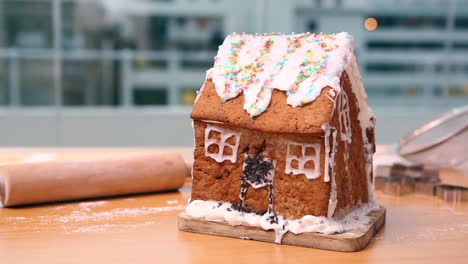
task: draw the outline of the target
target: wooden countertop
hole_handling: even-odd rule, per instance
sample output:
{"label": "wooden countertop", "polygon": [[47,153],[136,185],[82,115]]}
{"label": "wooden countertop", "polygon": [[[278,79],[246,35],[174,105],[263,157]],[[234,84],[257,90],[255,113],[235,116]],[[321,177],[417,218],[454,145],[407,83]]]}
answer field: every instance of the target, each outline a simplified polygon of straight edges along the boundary
{"label": "wooden countertop", "polygon": [[[386,224],[365,250],[354,253],[343,253],[212,236],[184,232],[177,230],[177,215],[184,209],[190,196],[190,181],[177,192],[171,192],[72,202],[13,208],[0,208],[0,263],[149,263],[264,263],[288,262],[309,263],[413,263],[468,263],[468,203],[453,203],[422,195],[410,195],[402,197],[395,197],[376,192],[376,200],[387,208]],[[15,162],[25,159],[46,159],[48,155],[64,159],[100,155],[148,152],[155,149],[35,149],[11,148],[0,150],[0,163]],[[180,151],[190,163],[191,149],[159,149],[156,151]]]}

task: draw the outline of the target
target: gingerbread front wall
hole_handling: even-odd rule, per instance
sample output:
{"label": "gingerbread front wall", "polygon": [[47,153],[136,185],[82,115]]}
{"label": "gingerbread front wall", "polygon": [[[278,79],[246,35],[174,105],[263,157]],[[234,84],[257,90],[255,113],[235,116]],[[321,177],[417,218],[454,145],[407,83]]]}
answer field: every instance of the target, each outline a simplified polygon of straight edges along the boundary
{"label": "gingerbread front wall", "polygon": [[[193,170],[193,177],[192,200],[211,200],[228,202],[239,206],[241,202],[240,197],[244,163],[247,155],[254,155],[260,152],[260,156],[276,161],[273,180],[274,194],[274,212],[288,218],[299,218],[305,215],[321,215],[326,216],[328,207],[328,201],[330,193],[330,182],[324,182],[323,176],[324,160],[324,151],[323,138],[304,135],[295,135],[273,134],[238,128],[222,124],[212,124],[195,120],[194,124],[196,148],[194,154],[195,160]],[[307,179],[304,174],[296,175],[292,173],[286,173],[286,160],[288,148],[288,144],[293,142],[300,143],[313,144],[320,147],[319,160],[320,165],[318,169],[320,176],[316,179]],[[239,134],[240,138],[237,150],[237,158],[234,163],[228,158],[232,158],[232,153],[226,147],[227,159],[218,163],[213,157],[207,156],[206,151],[219,153],[219,148],[205,149],[205,133],[207,126],[215,126]],[[256,189],[249,185],[245,198],[245,209],[261,213],[267,211],[270,192],[268,186],[262,187]],[[301,157],[303,153],[297,145],[293,144],[288,153]],[[307,162],[306,168],[310,173],[318,166],[313,162]],[[306,155],[311,156],[317,155],[312,148],[308,148]],[[297,163],[293,166],[297,169]]]}

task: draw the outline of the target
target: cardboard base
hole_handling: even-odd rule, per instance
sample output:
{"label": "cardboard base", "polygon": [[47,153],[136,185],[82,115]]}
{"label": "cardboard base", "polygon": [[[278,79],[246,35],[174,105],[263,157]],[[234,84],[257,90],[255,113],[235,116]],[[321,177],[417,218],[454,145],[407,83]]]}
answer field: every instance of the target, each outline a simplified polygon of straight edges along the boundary
{"label": "cardboard base", "polygon": [[[371,222],[364,228],[353,230],[340,234],[326,235],[318,233],[304,233],[296,235],[288,231],[283,237],[282,244],[322,249],[336,251],[350,252],[362,250],[375,235],[385,222],[386,209],[382,206],[377,210],[372,211],[367,215],[371,218]],[[232,226],[224,222],[214,222],[191,218],[184,212],[179,215],[179,220],[178,225],[180,230],[204,234],[261,241],[274,243],[275,239],[275,232],[272,230],[265,230],[257,227],[245,226]]]}

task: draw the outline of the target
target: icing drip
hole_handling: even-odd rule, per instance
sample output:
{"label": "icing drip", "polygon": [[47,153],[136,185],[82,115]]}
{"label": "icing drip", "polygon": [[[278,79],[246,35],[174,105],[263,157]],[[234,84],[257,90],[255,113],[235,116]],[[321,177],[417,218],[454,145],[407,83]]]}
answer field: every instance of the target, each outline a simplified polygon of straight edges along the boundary
{"label": "icing drip", "polygon": [[374,199],[373,194],[373,186],[371,176],[373,174],[371,174],[373,166],[373,159],[372,144],[368,141],[366,141],[364,146],[364,150],[365,162],[366,162],[365,166],[368,184],[368,194],[369,200],[373,200]]}
{"label": "icing drip", "polygon": [[[349,192],[352,193],[353,193],[354,184],[353,179],[355,178],[351,176],[348,163],[350,162],[349,151],[349,146],[348,142],[342,139],[342,140],[344,143],[344,150],[345,148],[343,155],[344,158],[343,161],[345,165],[346,178],[349,179]],[[353,196],[350,196],[350,202],[353,203]]]}
{"label": "icing drip", "polygon": [[342,33],[329,35],[323,34],[316,34],[280,35],[274,34],[266,35],[234,34],[227,37],[221,46],[216,57],[212,78],[216,91],[223,101],[234,98],[243,93],[245,101],[244,108],[252,117],[264,112],[268,106],[271,98],[272,88],[286,91],[288,95],[287,103],[294,107],[300,106],[313,101],[318,97],[324,87],[329,86],[336,90],[340,90],[339,79],[353,52],[353,40],[350,34]]}
{"label": "icing drip", "polygon": [[[289,143],[287,149],[285,172],[287,174],[292,173],[295,175],[304,174],[307,179],[315,179],[320,177],[320,158],[321,144],[317,143],[313,144],[297,143]],[[301,156],[299,157],[291,153],[291,146],[300,147],[301,151]],[[315,168],[311,169],[305,168],[306,163],[313,162]],[[307,148],[311,148],[315,151],[313,155],[306,155]],[[297,163],[297,168],[293,168],[292,164],[295,160]]]}
{"label": "icing drip", "polygon": [[[329,202],[327,214],[327,217],[331,218],[333,215],[337,205],[337,187],[335,179],[336,174],[335,169],[336,164],[335,159],[335,155],[337,151],[337,132],[335,128],[325,124],[324,131],[325,129],[325,145],[327,149],[326,152],[326,157],[325,166],[326,174],[325,181],[327,182],[331,180],[331,186]],[[332,141],[331,146],[329,140],[330,132],[332,136]],[[329,170],[331,170],[331,179],[329,176]]]}
{"label": "icing drip", "polygon": [[[237,161],[237,153],[240,141],[241,133],[223,128],[224,127],[216,126],[211,124],[207,124],[205,131],[205,156],[212,158],[219,163],[225,160],[229,160],[234,163]],[[220,134],[220,139],[214,138],[210,138],[210,132],[214,131]],[[213,153],[209,151],[209,147],[215,144],[218,148],[218,151]],[[235,140],[235,144],[232,144],[226,141],[233,136]],[[225,154],[225,148],[231,149],[231,154]]]}
{"label": "icing drip", "polygon": [[[368,183],[368,193],[369,201],[372,201],[374,198],[373,190],[373,186],[371,176],[372,178],[373,162],[373,153],[374,151],[372,142],[371,142],[367,136],[366,135],[366,140],[364,143],[364,155],[366,164],[365,165],[366,172]],[[369,129],[373,129],[375,125],[375,120],[373,117],[371,120],[370,127],[367,128]]]}
{"label": "icing drip", "polygon": [[333,164],[331,164],[330,157],[330,153],[332,149],[331,150],[330,143],[330,139],[329,139],[331,131],[330,126],[327,124],[323,125],[322,124],[322,129],[324,132],[324,139],[325,153],[325,157],[324,166],[325,164],[324,171],[324,180],[325,182],[329,182],[330,180],[329,169],[333,167]]}
{"label": "icing drip", "polygon": [[198,219],[203,219],[208,221],[225,222],[233,226],[242,225],[257,227],[267,230],[274,230],[276,235],[275,240],[276,243],[281,243],[282,238],[285,233],[290,232],[297,234],[308,232],[313,232],[327,234],[342,233],[351,230],[365,227],[371,220],[367,215],[370,212],[379,208],[377,204],[373,202],[363,205],[350,212],[345,216],[339,220],[330,218],[307,215],[299,219],[289,220],[291,219],[285,219],[280,215],[277,216],[277,222],[272,223],[269,218],[271,216],[267,213],[262,215],[250,212],[242,212],[237,210],[233,210],[233,205],[225,202],[194,200],[187,207],[185,211],[190,217]]}
{"label": "icing drip", "polygon": [[[337,190],[336,179],[336,173],[333,167],[332,172],[331,187],[331,191],[329,201],[329,205],[327,213],[327,217],[331,218],[335,212],[338,201],[337,198]],[[336,146],[335,149],[332,153],[333,159],[333,163],[334,161],[334,156],[336,152]],[[333,132],[333,137],[336,142],[336,131]]]}

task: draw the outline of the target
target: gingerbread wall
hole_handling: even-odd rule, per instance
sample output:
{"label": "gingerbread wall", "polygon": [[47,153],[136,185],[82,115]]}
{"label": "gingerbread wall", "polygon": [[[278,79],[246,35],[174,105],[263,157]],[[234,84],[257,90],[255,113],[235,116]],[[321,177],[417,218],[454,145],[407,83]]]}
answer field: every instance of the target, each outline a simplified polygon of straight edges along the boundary
{"label": "gingerbread wall", "polygon": [[[243,172],[243,166],[246,155],[252,155],[263,149],[260,155],[276,161],[274,180],[274,212],[289,218],[299,218],[308,214],[325,216],[327,212],[330,189],[330,184],[323,181],[324,155],[323,138],[304,135],[290,135],[266,133],[233,127],[228,125],[216,124],[216,126],[224,127],[231,130],[241,132],[241,136],[238,151],[237,161],[234,163],[228,160],[219,163],[213,159],[205,156],[205,130],[207,123],[200,121],[194,121],[195,137],[196,144],[194,153],[195,159],[193,171],[193,177],[192,200],[211,200],[228,202],[239,205],[240,201],[241,179]],[[309,143],[317,143],[321,145],[320,158],[320,178],[309,180],[303,175],[285,174],[285,167],[288,142]],[[269,189],[265,187],[255,189],[249,185],[246,196],[245,203],[247,209],[262,213],[268,209]],[[290,153],[301,156],[300,150],[292,148]]]}
{"label": "gingerbread wall", "polygon": [[[367,176],[365,171],[364,148],[361,129],[357,116],[359,112],[356,97],[352,91],[348,75],[344,72],[341,78],[341,85],[348,98],[350,111],[349,112],[351,123],[351,128],[352,136],[351,141],[348,145],[349,154],[346,158],[346,143],[341,140],[339,133],[337,138],[338,146],[336,156],[336,164],[335,168],[336,172],[337,194],[338,202],[335,215],[343,214],[349,209],[358,205],[362,202],[368,202]],[[338,111],[335,111],[331,120],[330,125],[339,128],[340,126],[338,119]]]}

